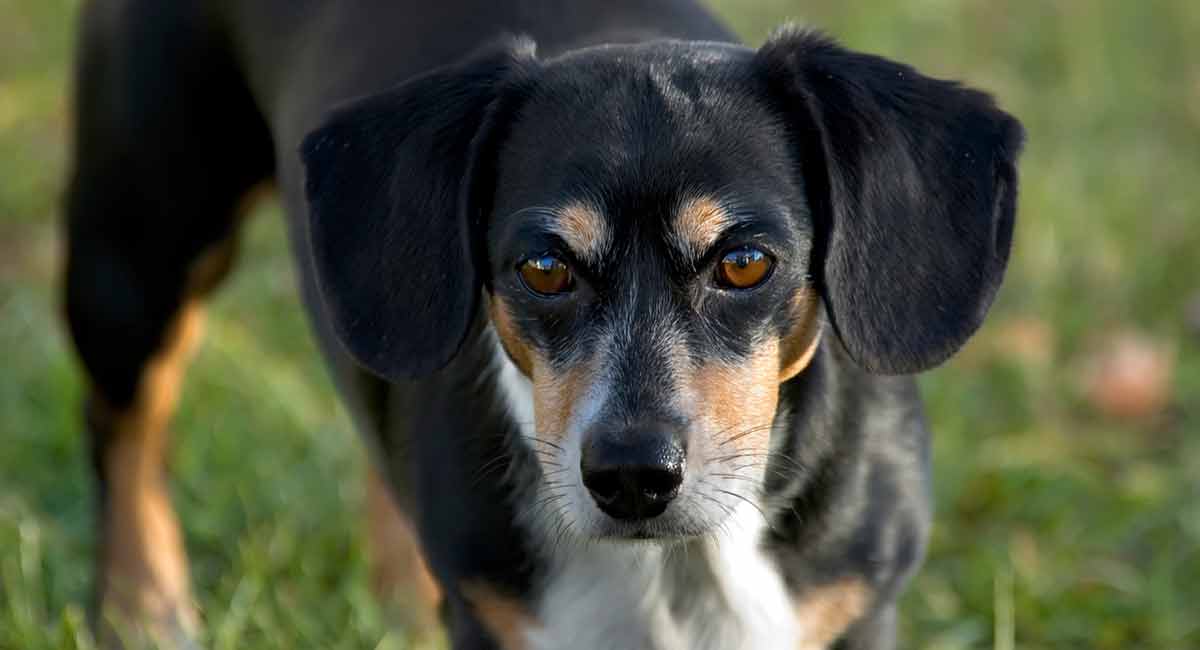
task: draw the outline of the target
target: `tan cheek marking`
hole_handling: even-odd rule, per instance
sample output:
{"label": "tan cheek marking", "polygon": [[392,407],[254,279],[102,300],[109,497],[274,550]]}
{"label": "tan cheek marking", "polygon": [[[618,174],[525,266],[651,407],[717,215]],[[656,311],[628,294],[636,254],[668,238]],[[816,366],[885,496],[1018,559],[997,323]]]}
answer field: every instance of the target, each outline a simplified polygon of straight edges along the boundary
{"label": "tan cheek marking", "polygon": [[698,197],[685,200],[675,215],[674,230],[679,242],[693,255],[698,255],[710,247],[728,226],[730,219],[728,212],[712,197]]}
{"label": "tan cheek marking", "polygon": [[795,602],[795,612],[802,632],[798,650],[823,650],[844,634],[848,627],[864,615],[869,605],[872,593],[870,588],[861,578],[848,578],[807,591]]}
{"label": "tan cheek marking", "polygon": [[433,634],[438,626],[438,610],[442,597],[440,586],[430,572],[424,557],[414,524],[398,507],[384,479],[376,469],[370,467],[367,478],[367,509],[368,545],[372,588],[380,602],[390,607],[402,625],[423,635]]}
{"label": "tan cheek marking", "polygon": [[534,398],[534,412],[538,435],[557,443],[565,437],[570,419],[576,407],[581,403],[589,380],[593,375],[590,365],[584,364],[573,366],[562,372],[557,372],[540,360],[535,361],[532,378]]}
{"label": "tan cheek marking", "polygon": [[555,229],[571,249],[582,258],[591,260],[598,259],[609,249],[612,236],[608,221],[601,212],[589,204],[578,202],[569,204],[555,211],[558,218]]}
{"label": "tan cheek marking", "polygon": [[526,647],[525,634],[533,625],[533,620],[521,603],[513,598],[502,595],[489,585],[483,582],[469,582],[461,585],[462,592],[473,608],[475,615],[503,650],[522,650]]}
{"label": "tan cheek marking", "polygon": [[804,289],[797,293],[792,302],[792,312],[795,325],[780,341],[780,366],[779,383],[784,382],[794,377],[808,366],[816,352],[821,336],[820,299],[817,293],[810,289]]}
{"label": "tan cheek marking", "polygon": [[110,441],[104,459],[109,491],[105,505],[101,599],[106,609],[115,608],[114,614],[168,626],[175,617],[186,628],[195,624],[195,615],[190,602],[188,568],[179,526],[170,502],[164,467],[168,423],[177,405],[186,364],[202,335],[202,307],[192,300],[182,308],[169,329],[161,350],[145,364],[134,401],[130,407],[117,412],[97,400],[90,415],[96,429],[106,431]]}
{"label": "tan cheek marking", "polygon": [[565,437],[568,423],[574,410],[581,400],[590,380],[595,374],[592,365],[586,363],[569,368],[565,371],[557,371],[533,348],[525,343],[518,333],[507,304],[501,299],[493,297],[491,304],[492,320],[502,344],[519,369],[531,379],[533,386],[534,410],[537,435],[555,443]]}
{"label": "tan cheek marking", "polygon": [[532,375],[533,359],[534,354],[532,350],[519,335],[509,307],[503,300],[493,296],[490,300],[490,309],[492,321],[501,343],[507,353],[519,370],[528,377]]}
{"label": "tan cheek marking", "polygon": [[778,400],[779,354],[777,342],[773,341],[763,345],[744,364],[732,365],[713,363],[702,366],[692,373],[692,388],[704,415],[718,437],[713,441],[718,454],[743,452],[747,451],[766,452]]}

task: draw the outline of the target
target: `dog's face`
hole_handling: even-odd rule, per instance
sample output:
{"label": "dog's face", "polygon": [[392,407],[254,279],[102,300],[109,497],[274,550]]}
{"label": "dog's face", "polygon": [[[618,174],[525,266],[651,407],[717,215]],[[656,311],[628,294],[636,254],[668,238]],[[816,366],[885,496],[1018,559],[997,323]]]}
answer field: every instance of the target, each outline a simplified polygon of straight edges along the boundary
{"label": "dog's face", "polygon": [[451,360],[475,316],[480,287],[486,288],[486,311],[508,356],[532,384],[535,425],[526,439],[541,467],[541,509],[557,527],[585,537],[666,538],[708,534],[745,504],[758,508],[781,384],[804,370],[820,341],[825,313],[840,344],[868,371],[913,372],[939,363],[978,327],[1001,279],[1011,236],[1020,127],[985,96],[876,58],[853,54],[811,34],[779,36],[757,52],[736,46],[677,42],[593,48],[541,63],[526,45],[508,45],[342,110],[305,143],[318,277],[340,337],[361,362],[385,376],[400,377],[432,371]]}
{"label": "dog's face", "polygon": [[558,497],[550,512],[584,535],[657,537],[706,533],[745,501],[754,501],[766,465],[779,385],[804,368],[817,342],[819,305],[809,272],[813,227],[784,127],[747,80],[720,74],[743,51],[714,47],[699,52],[659,46],[642,48],[624,64],[615,63],[611,51],[591,51],[550,64],[514,120],[497,159],[498,178],[486,241],[492,290],[488,311],[507,353],[532,382],[537,440],[531,441],[549,479],[546,498]]}

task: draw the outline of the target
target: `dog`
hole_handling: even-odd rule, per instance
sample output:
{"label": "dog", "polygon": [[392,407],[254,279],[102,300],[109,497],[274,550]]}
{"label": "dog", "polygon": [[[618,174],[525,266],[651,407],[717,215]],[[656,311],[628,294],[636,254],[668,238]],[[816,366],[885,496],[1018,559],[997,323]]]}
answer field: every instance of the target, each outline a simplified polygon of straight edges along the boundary
{"label": "dog", "polygon": [[889,648],[894,646],[897,598],[921,562],[930,525],[929,435],[913,375],[953,355],[980,326],[1002,281],[1013,233],[1022,127],[983,93],[847,48],[818,33],[785,27],[756,50],[743,45],[706,9],[691,0],[413,2],[92,0],[83,7],[76,70],[73,166],[67,200],[65,312],[89,384],[85,412],[102,503],[96,588],[101,621],[124,619],[165,644],[186,644],[196,625],[181,535],[165,489],[165,432],[208,296],[232,266],[241,205],[250,189],[273,179],[281,196],[304,303],[323,353],[378,472],[388,562],[415,622],[445,629],[453,648],[675,649]]}

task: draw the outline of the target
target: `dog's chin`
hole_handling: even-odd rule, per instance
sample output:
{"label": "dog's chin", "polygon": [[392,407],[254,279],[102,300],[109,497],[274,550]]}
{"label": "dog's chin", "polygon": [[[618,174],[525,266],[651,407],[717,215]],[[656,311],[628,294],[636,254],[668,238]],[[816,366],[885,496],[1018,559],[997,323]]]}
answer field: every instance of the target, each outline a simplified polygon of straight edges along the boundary
{"label": "dog's chin", "polygon": [[596,527],[590,536],[595,541],[622,543],[672,545],[705,536],[711,530],[692,527],[680,527],[656,525],[651,522],[615,522],[606,522]]}
{"label": "dog's chin", "polygon": [[697,513],[675,512],[670,511],[652,519],[634,520],[618,520],[597,512],[588,529],[580,532],[592,541],[625,544],[649,544],[667,546],[684,543],[713,535],[720,529],[723,521],[710,521],[706,515]]}

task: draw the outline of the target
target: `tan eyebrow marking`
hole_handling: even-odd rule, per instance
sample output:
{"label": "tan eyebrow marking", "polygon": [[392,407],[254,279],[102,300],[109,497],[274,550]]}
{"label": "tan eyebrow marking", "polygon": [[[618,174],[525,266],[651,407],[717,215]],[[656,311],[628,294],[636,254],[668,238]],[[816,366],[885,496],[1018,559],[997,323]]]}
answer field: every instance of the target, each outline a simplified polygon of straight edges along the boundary
{"label": "tan eyebrow marking", "polygon": [[713,245],[723,232],[733,222],[729,212],[712,196],[702,196],[687,199],[681,203],[676,213],[673,226],[675,243],[687,254],[693,258],[697,258]]}
{"label": "tan eyebrow marking", "polygon": [[555,219],[551,220],[551,228],[561,237],[577,256],[586,261],[597,261],[610,249],[612,233],[608,220],[602,212],[590,203],[580,201],[571,203],[554,210]]}

